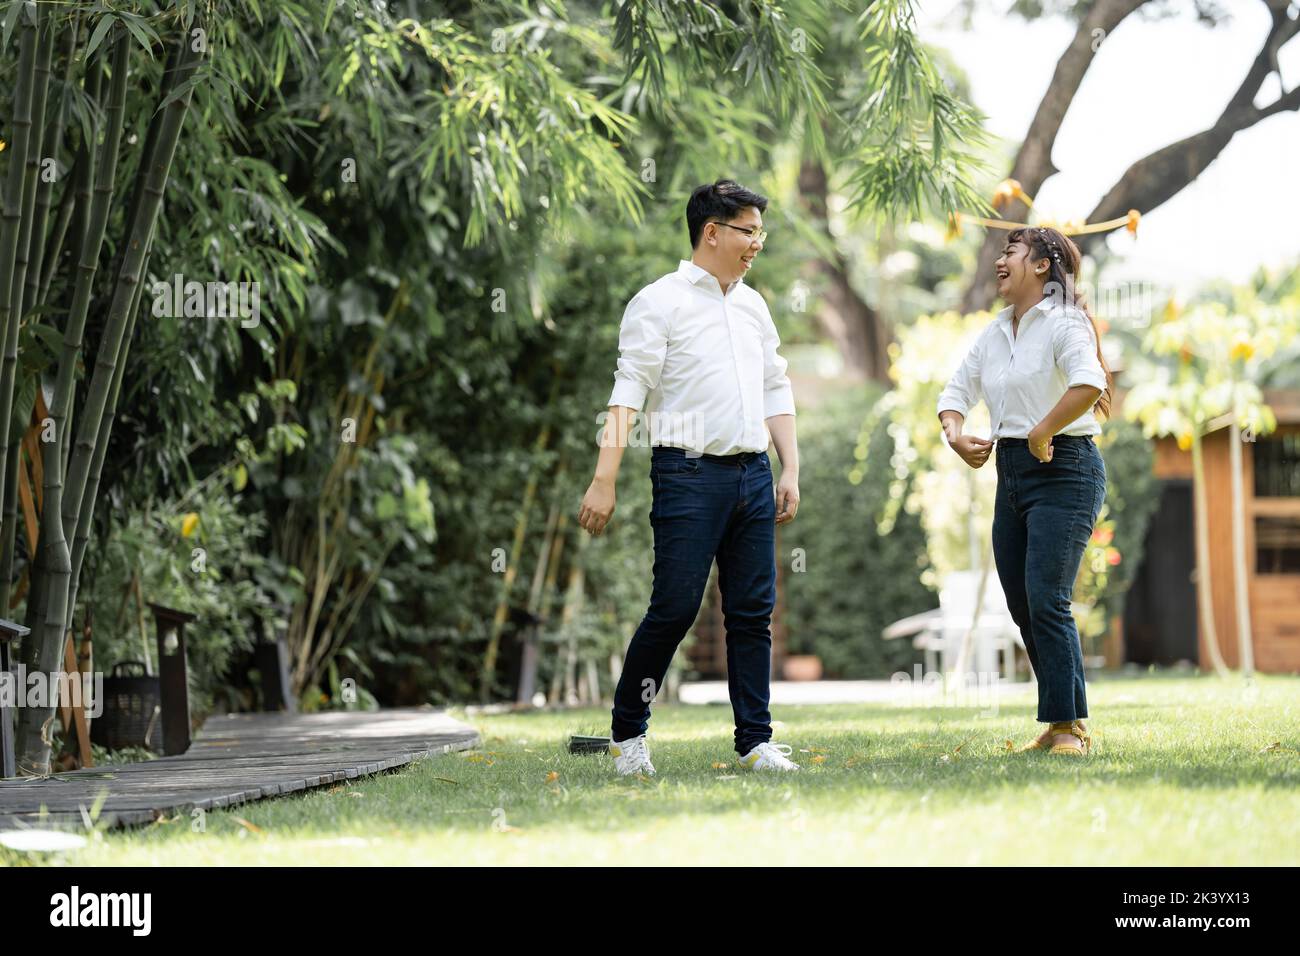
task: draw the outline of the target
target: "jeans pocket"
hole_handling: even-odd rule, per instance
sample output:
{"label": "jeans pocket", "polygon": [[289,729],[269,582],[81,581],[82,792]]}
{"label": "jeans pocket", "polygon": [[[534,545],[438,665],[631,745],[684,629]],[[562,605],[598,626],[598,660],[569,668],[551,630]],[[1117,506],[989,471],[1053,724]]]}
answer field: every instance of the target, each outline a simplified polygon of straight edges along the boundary
{"label": "jeans pocket", "polygon": [[700,469],[700,459],[691,459],[683,457],[673,457],[652,460],[652,475],[669,476],[684,475],[688,476],[697,474]]}

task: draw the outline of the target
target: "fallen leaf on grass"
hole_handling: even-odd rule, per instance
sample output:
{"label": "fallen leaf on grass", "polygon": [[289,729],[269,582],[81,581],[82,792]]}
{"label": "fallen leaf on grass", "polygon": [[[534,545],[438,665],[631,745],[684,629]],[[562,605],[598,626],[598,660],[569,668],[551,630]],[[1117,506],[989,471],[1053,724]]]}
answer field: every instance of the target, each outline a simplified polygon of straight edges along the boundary
{"label": "fallen leaf on grass", "polygon": [[450,778],[438,776],[434,776],[432,779],[453,784],[459,785],[461,783],[458,781]]}
{"label": "fallen leaf on grass", "polygon": [[559,773],[555,771],[551,771],[546,775],[545,782],[549,784],[557,782],[559,778]]}
{"label": "fallen leaf on grass", "polygon": [[1298,751],[1292,748],[1283,747],[1279,741],[1271,744],[1259,751],[1258,753],[1298,753]]}
{"label": "fallen leaf on grass", "polygon": [[824,754],[819,754],[811,758],[811,762],[816,764],[820,764],[825,762],[827,758]]}
{"label": "fallen leaf on grass", "polygon": [[259,833],[264,833],[263,829],[243,818],[238,816],[231,817],[240,825],[250,832]]}
{"label": "fallen leaf on grass", "polygon": [[729,764],[722,762],[718,762],[714,761],[711,766],[712,769],[727,769],[729,766]]}
{"label": "fallen leaf on grass", "polygon": [[1007,739],[1004,743],[1004,750],[1009,751],[1015,751],[1015,745],[1011,739]]}

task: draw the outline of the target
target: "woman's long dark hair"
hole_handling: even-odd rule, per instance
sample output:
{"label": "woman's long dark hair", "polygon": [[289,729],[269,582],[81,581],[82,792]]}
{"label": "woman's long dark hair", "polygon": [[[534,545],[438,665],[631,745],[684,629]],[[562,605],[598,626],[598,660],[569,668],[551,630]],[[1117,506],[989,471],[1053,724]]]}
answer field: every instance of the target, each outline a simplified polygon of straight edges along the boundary
{"label": "woman's long dark hair", "polygon": [[1048,227],[1023,227],[1009,231],[1007,244],[1020,241],[1029,247],[1029,261],[1036,262],[1041,259],[1049,259],[1049,275],[1045,288],[1050,293],[1054,282],[1056,289],[1062,290],[1065,304],[1072,304],[1082,311],[1092,325],[1097,339],[1097,357],[1106,376],[1107,385],[1095,405],[1104,418],[1109,418],[1113,393],[1113,375],[1101,350],[1101,333],[1083,295],[1076,288],[1082,257],[1077,245],[1058,230]]}

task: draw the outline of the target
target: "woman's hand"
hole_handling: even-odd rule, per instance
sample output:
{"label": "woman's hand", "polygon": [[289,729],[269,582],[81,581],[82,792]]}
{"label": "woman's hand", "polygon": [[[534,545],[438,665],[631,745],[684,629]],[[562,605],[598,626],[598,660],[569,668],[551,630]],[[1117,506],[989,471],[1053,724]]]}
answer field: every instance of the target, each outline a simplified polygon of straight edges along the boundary
{"label": "woman's hand", "polygon": [[961,434],[950,440],[950,446],[971,468],[980,468],[986,462],[994,444],[991,440],[987,440],[971,435]]}
{"label": "woman's hand", "polygon": [[1052,436],[1042,430],[1040,426],[1035,426],[1028,435],[1028,446],[1031,453],[1038,460],[1045,463],[1051,461],[1053,456]]}

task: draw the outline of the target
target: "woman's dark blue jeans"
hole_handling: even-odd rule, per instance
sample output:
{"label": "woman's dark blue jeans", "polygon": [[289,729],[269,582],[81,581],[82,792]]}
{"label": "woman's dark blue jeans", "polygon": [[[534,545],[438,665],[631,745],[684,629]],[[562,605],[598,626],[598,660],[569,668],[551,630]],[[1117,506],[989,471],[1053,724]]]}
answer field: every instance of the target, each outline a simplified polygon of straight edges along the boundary
{"label": "woman's dark blue jeans", "polygon": [[658,447],[652,451],[651,475],[654,498],[650,515],[654,538],[653,584],[649,607],[630,643],[614,698],[612,730],[614,740],[625,740],[646,733],[652,701],[659,692],[675,650],[694,622],[716,557],[726,633],[728,684],[735,722],[735,748],[742,756],[771,737],[769,705],[771,662],[770,622],[776,599],[775,537],[775,504],[772,473],[767,453],[748,453],[728,458],[688,457],[680,448]]}
{"label": "woman's dark blue jeans", "polygon": [[997,491],[992,533],[993,554],[1011,617],[1019,627],[1038,686],[1038,721],[1061,722],[1088,717],[1081,642],[1070,607],[1074,581],[1105,496],[1107,469],[1091,436],[1056,435],[1052,440],[1053,458],[1045,463],[1032,456],[1025,439],[999,439],[996,444]]}

